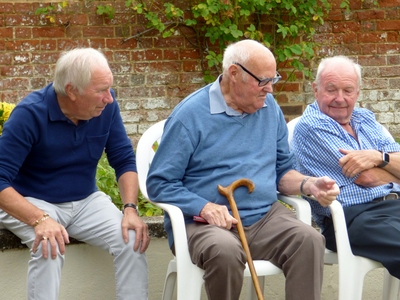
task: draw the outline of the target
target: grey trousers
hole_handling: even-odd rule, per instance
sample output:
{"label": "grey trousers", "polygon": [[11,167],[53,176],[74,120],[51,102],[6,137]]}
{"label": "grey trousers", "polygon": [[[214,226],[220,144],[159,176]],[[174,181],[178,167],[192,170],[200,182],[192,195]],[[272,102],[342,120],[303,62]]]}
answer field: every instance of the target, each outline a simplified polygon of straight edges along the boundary
{"label": "grey trousers", "polygon": [[[148,298],[148,275],[146,255],[132,251],[135,239],[135,231],[129,230],[129,242],[125,245],[122,235],[121,227],[122,213],[117,209],[108,196],[101,192],[97,192],[82,200],[57,204],[53,204],[37,199],[28,197],[27,200],[47,213],[55,220],[64,226],[71,237],[107,251],[113,256],[115,271],[117,299],[122,300],[129,299],[140,300]],[[28,298],[37,300],[46,299],[58,299],[61,276],[61,272],[65,257],[58,252],[56,259],[42,257],[41,243],[36,253],[31,252],[31,258],[28,264]],[[35,235],[34,228],[19,221],[0,209],[0,220],[6,228],[16,234],[31,250]]]}
{"label": "grey trousers", "polygon": [[[286,279],[285,292],[286,300],[316,300],[321,298],[325,244],[325,238],[314,228],[296,219],[294,214],[280,203],[276,202],[264,218],[251,226],[245,228],[246,235],[253,260],[268,260],[282,269]],[[192,261],[199,267],[205,270],[204,276],[206,292],[209,300],[234,300],[239,298],[243,281],[243,272],[246,261],[246,256],[242,247],[237,230],[235,229],[229,231],[216,226],[199,223],[187,224],[187,230],[189,249]]]}

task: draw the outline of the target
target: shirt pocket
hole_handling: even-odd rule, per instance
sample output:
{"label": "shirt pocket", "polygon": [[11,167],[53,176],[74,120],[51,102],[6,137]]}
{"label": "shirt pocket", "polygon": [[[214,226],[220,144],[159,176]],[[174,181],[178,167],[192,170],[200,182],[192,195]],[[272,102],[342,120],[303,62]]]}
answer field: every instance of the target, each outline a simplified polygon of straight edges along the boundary
{"label": "shirt pocket", "polygon": [[97,136],[87,137],[87,143],[90,156],[92,159],[99,160],[105,148],[106,143],[108,139],[109,134],[108,131],[105,135]]}

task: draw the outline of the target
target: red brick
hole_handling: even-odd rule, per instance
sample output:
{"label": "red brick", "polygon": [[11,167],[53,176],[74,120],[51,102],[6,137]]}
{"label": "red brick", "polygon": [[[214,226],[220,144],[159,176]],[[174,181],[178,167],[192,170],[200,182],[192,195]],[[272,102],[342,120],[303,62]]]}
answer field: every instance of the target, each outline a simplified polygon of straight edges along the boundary
{"label": "red brick", "polygon": [[8,90],[10,91],[4,91],[0,92],[0,100],[3,102],[13,103],[17,104],[22,98],[20,96],[18,91],[12,91]]}
{"label": "red brick", "polygon": [[13,36],[13,29],[11,28],[0,28],[0,38],[12,38]]}
{"label": "red brick", "polygon": [[130,62],[132,60],[131,57],[131,51],[127,50],[119,51],[118,50],[113,52],[113,57],[114,57],[113,61],[118,62]]}
{"label": "red brick", "polygon": [[112,63],[114,62],[108,64],[110,64],[111,71],[112,69],[113,74],[131,74],[132,72],[132,67],[131,65],[124,62],[122,63]]}
{"label": "red brick", "polygon": [[386,37],[385,35],[382,35],[382,33],[376,32],[370,33],[361,33],[357,35],[357,42],[360,43],[380,43],[385,41]]}
{"label": "red brick", "polygon": [[389,21],[377,21],[377,30],[387,31],[388,30],[400,30],[400,20],[391,20]]}
{"label": "red brick", "polygon": [[25,39],[27,40],[22,40],[6,41],[6,47],[8,50],[19,51],[26,51],[39,50],[40,48],[40,42],[41,41],[37,40]]}
{"label": "red brick", "polygon": [[196,60],[197,61],[183,61],[182,63],[182,67],[184,72],[192,72],[201,71],[201,64],[200,62]]}
{"label": "red brick", "polygon": [[181,63],[179,62],[165,62],[161,64],[158,62],[139,62],[135,63],[135,71],[139,73],[160,72],[177,72],[181,71]]}
{"label": "red brick", "polygon": [[102,49],[106,48],[106,43],[104,38],[99,38],[97,39],[90,39],[90,42],[88,46],[98,49]]}
{"label": "red brick", "polygon": [[[32,77],[33,75],[33,67],[31,66],[6,66],[2,68],[2,74],[3,76],[12,77]],[[29,58],[27,58],[28,63],[29,62]]]}
{"label": "red brick", "polygon": [[105,43],[106,41],[105,47],[112,49],[135,49],[137,46],[137,42],[135,39],[131,39],[125,42],[120,38],[113,38],[109,37],[111,38],[106,38]]}
{"label": "red brick", "polygon": [[180,51],[180,59],[185,60],[196,59],[196,60],[200,59],[200,54],[198,49],[184,49]]}
{"label": "red brick", "polygon": [[363,21],[365,22],[361,22],[361,30],[364,31],[375,31],[376,29],[376,22],[374,21]]}
{"label": "red brick", "polygon": [[400,37],[399,32],[387,32],[387,42],[390,43],[399,43],[400,41]]}
{"label": "red brick", "polygon": [[89,45],[89,41],[86,39],[59,39],[57,43],[57,50],[62,51],[68,50],[81,47],[88,47]]}
{"label": "red brick", "polygon": [[173,36],[166,39],[160,37],[156,39],[154,39],[154,47],[159,48],[179,48],[184,46],[184,37],[175,37]]}
{"label": "red brick", "polygon": [[36,15],[30,14],[32,15],[24,14],[21,15],[17,14],[7,14],[5,19],[7,26],[32,26],[37,24],[38,17]]}
{"label": "red brick", "polygon": [[392,77],[397,76],[395,77],[400,77],[400,68],[397,66],[389,66],[385,67],[381,67],[379,68],[380,74],[381,76],[386,77]]}
{"label": "red brick", "polygon": [[288,98],[286,94],[284,93],[279,93],[279,94],[275,96],[275,98],[279,104],[284,103],[288,103]]}
{"label": "red brick", "polygon": [[394,44],[386,44],[380,43],[382,44],[377,45],[379,55],[380,54],[400,54],[400,46],[398,43]]}
{"label": "red brick", "polygon": [[8,89],[11,90],[27,90],[29,86],[29,80],[26,78],[10,78],[6,80],[3,80],[3,87],[6,91]]}
{"label": "red brick", "polygon": [[53,51],[57,50],[57,41],[50,39],[45,39],[40,41],[40,50],[45,51]]}
{"label": "red brick", "polygon": [[400,0],[379,0],[379,5],[381,8],[386,7],[396,7],[400,6]]}
{"label": "red brick", "polygon": [[366,55],[376,54],[378,53],[377,46],[377,44],[360,44],[359,46],[361,50],[356,53]]}
{"label": "red brick", "polygon": [[300,84],[298,83],[287,82],[283,81],[284,82],[280,82],[275,85],[274,88],[275,93],[279,91],[280,92],[284,91],[289,92],[300,92]]}
{"label": "red brick", "polygon": [[114,28],[109,26],[108,27],[104,26],[98,26],[94,27],[84,27],[82,31],[84,37],[113,37],[114,35]]}
{"label": "red brick", "polygon": [[399,9],[388,9],[390,10],[386,10],[385,13],[386,17],[384,18],[387,20],[393,19],[391,20],[396,20],[400,19],[400,14]]}
{"label": "red brick", "polygon": [[340,21],[344,20],[344,15],[341,9],[332,9],[328,15],[326,16],[325,21]]}
{"label": "red brick", "polygon": [[372,66],[381,66],[386,65],[386,61],[385,57],[379,56],[370,56],[366,55],[364,56],[359,56],[358,61],[360,65],[365,66],[365,65]]}
{"label": "red brick", "polygon": [[14,9],[13,11],[20,14],[31,14],[33,10],[32,5],[31,3],[27,3],[26,1],[23,3],[14,3]]}
{"label": "red brick", "polygon": [[68,16],[69,24],[78,25],[88,25],[89,19],[88,21],[88,16],[83,14],[80,14],[76,15]]}
{"label": "red brick", "polygon": [[388,65],[400,65],[400,56],[398,55],[388,55],[387,58]]}
{"label": "red brick", "polygon": [[332,27],[332,31],[335,33],[342,32],[346,32],[350,31],[355,32],[359,31],[361,26],[360,23],[361,22],[336,22]]}
{"label": "red brick", "polygon": [[190,94],[198,89],[204,85],[205,84],[195,84],[189,85],[190,84],[182,86],[180,85],[174,86],[172,85],[167,87],[167,96],[175,99],[179,99],[179,101],[175,104],[179,103],[180,100],[182,100]]}
{"label": "red brick", "polygon": [[39,64],[53,64],[58,60],[60,52],[37,52],[32,54],[32,63]]}
{"label": "red brick", "polygon": [[158,49],[152,49],[148,50],[140,49],[141,50],[136,50],[132,51],[132,59],[136,61],[145,61],[158,60],[162,60],[163,56],[162,50]]}
{"label": "red brick", "polygon": [[199,84],[204,82],[204,76],[203,72],[187,72],[180,74],[180,83],[185,84]]}
{"label": "red brick", "polygon": [[12,54],[10,53],[0,53],[0,65],[11,65],[12,61]]}
{"label": "red brick", "polygon": [[33,28],[32,30],[33,38],[59,38],[64,37],[65,33],[65,28],[63,27],[55,27],[51,26],[53,27],[45,27]]}
{"label": "red brick", "polygon": [[180,52],[179,50],[169,49],[164,49],[163,52],[163,58],[166,60],[180,60]]}
{"label": "red brick", "polygon": [[14,31],[15,31],[15,38],[17,39],[21,38],[25,39],[28,38],[32,38],[32,29],[28,27],[16,27]]}
{"label": "red brick", "polygon": [[30,79],[30,87],[35,90],[37,90],[41,89],[47,85],[47,81],[46,78],[42,77],[42,78],[35,77]]}
{"label": "red brick", "polygon": [[88,25],[91,26],[97,26],[104,25],[103,17],[96,15],[89,15],[88,18]]}
{"label": "red brick", "polygon": [[179,80],[179,75],[177,74],[149,74],[145,77],[147,77],[146,82],[150,85],[173,85],[178,84]]}
{"label": "red brick", "polygon": [[[47,64],[42,64],[44,65],[36,65],[34,71],[34,76],[37,77],[44,77],[48,78],[53,75],[53,72],[54,66],[51,66]],[[57,60],[58,58],[60,56],[57,56]]]}
{"label": "red brick", "polygon": [[0,3],[0,13],[10,13],[14,11],[13,6],[13,4],[11,3]]}
{"label": "red brick", "polygon": [[369,21],[379,19],[384,19],[385,17],[385,12],[382,10],[366,10],[362,11],[359,11],[356,13],[358,21],[359,20],[367,20]]}
{"label": "red brick", "polygon": [[[29,53],[26,53],[26,51],[23,52],[15,53],[13,55],[13,62],[15,66],[19,65],[23,65],[17,67],[20,68],[22,67],[22,70],[25,66],[26,68],[24,72],[26,72],[29,74],[27,74],[25,73],[25,76],[30,76],[32,75],[27,75],[32,73],[29,71],[34,67],[27,65],[31,62]],[[22,77],[22,74],[21,75]]]}

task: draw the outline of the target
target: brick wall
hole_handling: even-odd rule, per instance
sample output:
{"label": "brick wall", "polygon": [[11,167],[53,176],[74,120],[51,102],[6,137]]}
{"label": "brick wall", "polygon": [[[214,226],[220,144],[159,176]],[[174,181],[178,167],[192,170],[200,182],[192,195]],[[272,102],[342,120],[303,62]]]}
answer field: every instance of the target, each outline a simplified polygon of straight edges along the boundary
{"label": "brick wall", "polygon": [[[127,38],[145,29],[144,20],[127,12],[123,0],[110,1],[117,9],[116,18],[111,21],[95,14],[96,5],[108,3],[104,1],[69,1],[69,7],[56,15],[54,25],[44,18],[33,14],[39,5],[46,6],[51,3],[43,1],[8,1],[0,0],[0,101],[18,102],[30,91],[41,88],[51,81],[53,68],[60,51],[80,46],[89,46],[102,49],[108,58],[114,75],[114,86],[127,130],[135,144],[140,136],[149,125],[168,116],[171,110],[180,100],[193,91],[204,85],[199,52],[181,35],[176,35],[171,38],[165,39],[150,33],[137,40]],[[337,7],[340,0],[335,0],[333,9],[324,25],[317,28],[316,40],[321,44],[317,51],[318,56],[322,57],[337,54],[343,54],[353,57],[363,66],[364,84],[361,98],[359,104],[374,111],[379,121],[388,127],[395,136],[400,137],[400,93],[399,89],[400,83],[400,0],[389,0],[379,1],[379,7],[374,6],[371,0],[351,0],[351,12],[345,13]],[[306,104],[312,102],[311,83],[299,74],[296,81],[278,85],[277,90],[282,89],[276,97],[288,120],[301,114]],[[279,69],[280,73],[284,74],[289,70]],[[311,66],[315,67],[315,63],[311,62]]]}

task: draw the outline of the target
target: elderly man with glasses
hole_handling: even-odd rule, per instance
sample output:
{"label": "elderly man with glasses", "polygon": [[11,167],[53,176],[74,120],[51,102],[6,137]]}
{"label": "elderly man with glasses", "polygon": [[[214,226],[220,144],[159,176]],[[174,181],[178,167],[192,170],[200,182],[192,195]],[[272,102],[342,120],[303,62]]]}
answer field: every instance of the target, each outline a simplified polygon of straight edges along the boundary
{"label": "elderly man with glasses", "polygon": [[[192,261],[204,271],[205,288],[209,299],[222,300],[239,300],[246,260],[235,225],[239,221],[232,216],[227,199],[218,192],[217,185],[227,186],[240,177],[249,178],[256,184],[254,190],[250,195],[245,187],[238,187],[235,192],[235,197],[246,233],[253,259],[268,260],[282,269],[286,277],[286,299],[320,299],[325,242],[323,236],[311,227],[296,219],[293,213],[277,201],[277,190],[286,194],[311,194],[322,202],[330,203],[339,192],[338,186],[328,177],[315,178],[306,184],[306,177],[292,169],[293,157],[289,150],[285,119],[272,94],[274,85],[281,77],[276,71],[276,62],[272,53],[264,46],[256,41],[244,40],[231,45],[225,51],[223,61],[223,74],[213,83],[191,94],[177,106],[167,120],[161,142],[150,167],[147,185],[150,198],[155,201],[174,204],[182,210],[185,217],[189,249]],[[174,243],[170,219],[166,214],[165,223],[171,248],[174,252]],[[193,217],[200,215],[207,223],[194,222]]]}

